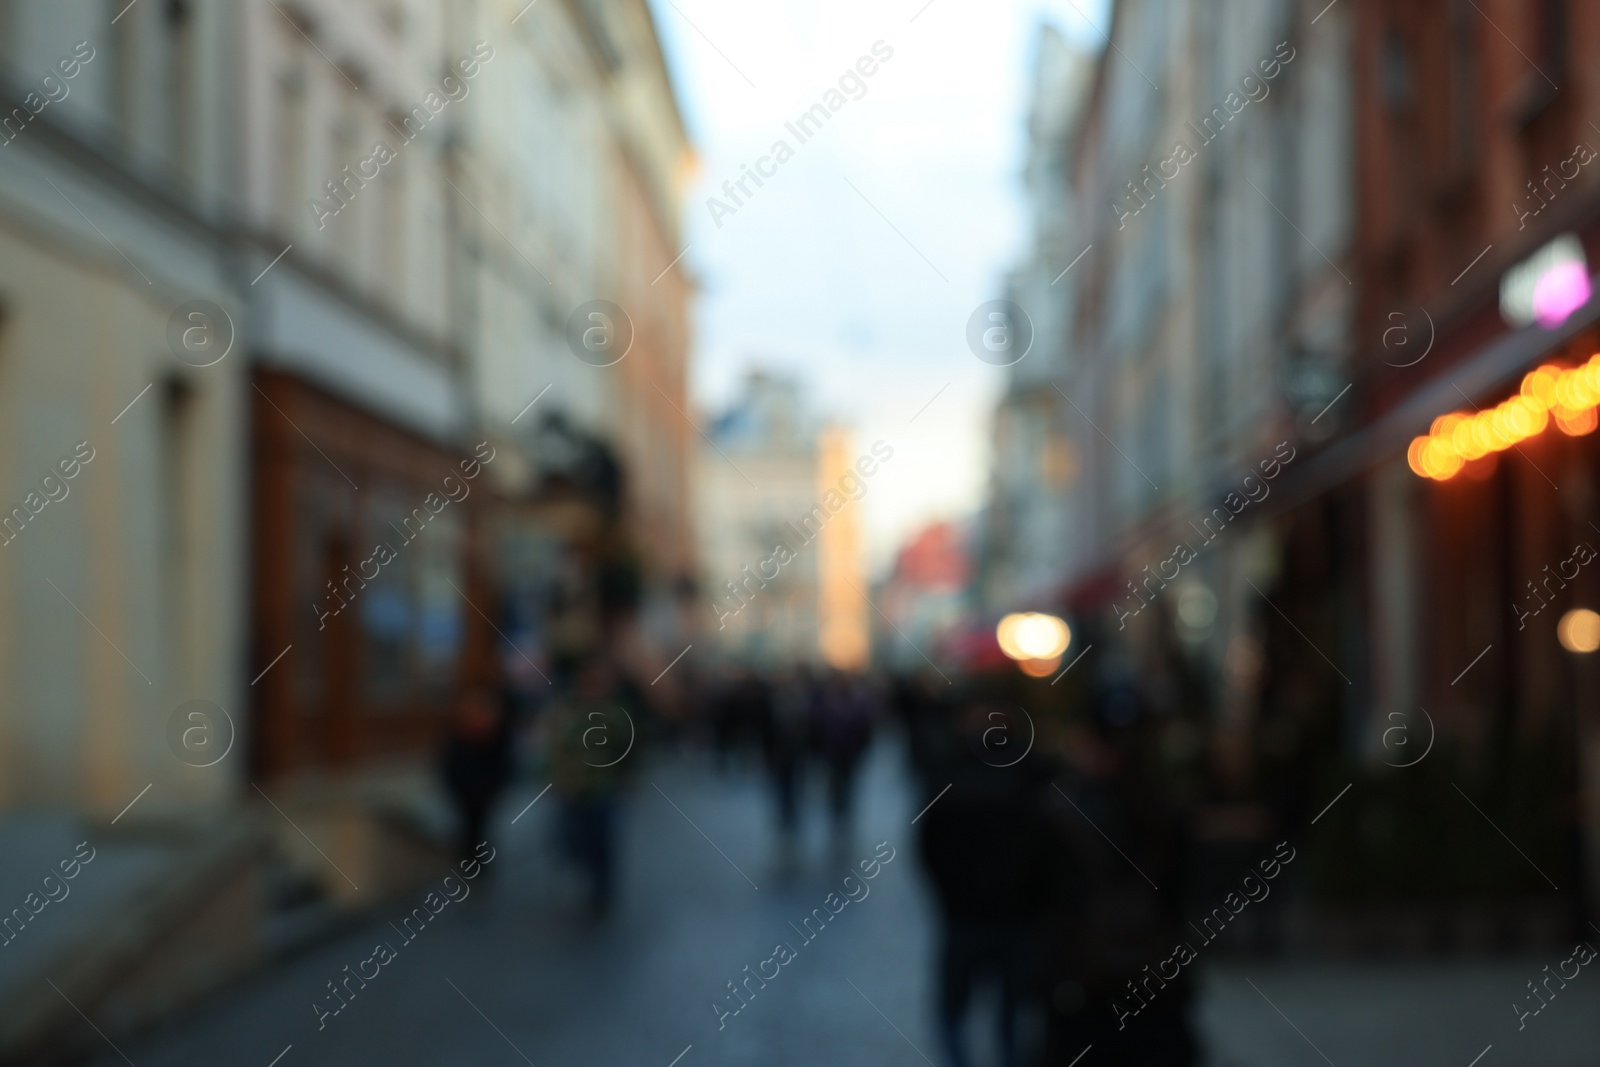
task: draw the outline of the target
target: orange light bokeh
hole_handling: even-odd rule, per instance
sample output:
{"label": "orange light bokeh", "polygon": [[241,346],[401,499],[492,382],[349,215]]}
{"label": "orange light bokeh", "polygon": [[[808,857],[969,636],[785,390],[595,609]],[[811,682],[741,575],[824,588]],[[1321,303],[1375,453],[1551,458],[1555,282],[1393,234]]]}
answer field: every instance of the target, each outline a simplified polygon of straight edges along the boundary
{"label": "orange light bokeh", "polygon": [[1592,433],[1600,423],[1600,353],[1596,353],[1582,366],[1565,369],[1547,363],[1524,375],[1518,394],[1492,408],[1470,413],[1451,413],[1436,418],[1427,434],[1413,439],[1407,451],[1408,465],[1420,476],[1441,481],[1455,477],[1468,463],[1504,451],[1543,432],[1553,420],[1559,430],[1570,437]]}
{"label": "orange light bokeh", "polygon": [[1057,657],[1042,659],[1024,659],[1016,661],[1019,668],[1027,676],[1037,678],[1049,676],[1060,665],[1061,657]]}

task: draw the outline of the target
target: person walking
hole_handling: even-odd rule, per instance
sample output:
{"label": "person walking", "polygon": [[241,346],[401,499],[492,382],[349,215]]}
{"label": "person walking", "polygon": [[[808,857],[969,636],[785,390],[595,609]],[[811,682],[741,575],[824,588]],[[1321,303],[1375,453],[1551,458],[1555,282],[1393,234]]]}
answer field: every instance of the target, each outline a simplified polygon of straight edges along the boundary
{"label": "person walking", "polygon": [[919,844],[922,862],[938,900],[940,925],[937,989],[937,1012],[941,1038],[952,1067],[968,1067],[972,1063],[965,1032],[971,1002],[980,985],[994,986],[998,994],[995,1033],[1002,1067],[1017,1067],[1030,1059],[1022,1044],[1020,1023],[1036,989],[1037,947],[1054,882],[1052,843],[1040,795],[1049,780],[1033,757],[1005,766],[996,766],[972,755],[983,750],[984,731],[991,729],[991,705],[973,700],[960,707],[957,720],[948,724],[953,744],[943,745],[938,777],[949,784],[919,818]]}
{"label": "person walking", "polygon": [[852,830],[855,797],[859,768],[872,736],[876,709],[872,693],[866,680],[836,670],[825,685],[816,706],[817,734],[823,759],[828,770],[828,794],[835,848],[842,850],[847,848]]}
{"label": "person walking", "polygon": [[458,850],[461,858],[472,858],[475,847],[485,839],[485,830],[491,809],[512,776],[512,735],[510,719],[501,695],[488,683],[478,681],[464,688],[454,704],[439,763],[442,781],[457,811],[459,831]]}
{"label": "person walking", "polygon": [[1191,968],[1180,968],[1175,975],[1159,974],[1159,962],[1173,953],[1173,945],[1193,938],[1183,919],[1187,836],[1156,757],[1151,707],[1131,677],[1115,677],[1094,696],[1092,713],[1072,730],[1069,765],[1055,781],[1052,811],[1055,835],[1077,891],[1063,897],[1049,939],[1055,963],[1047,1014],[1044,1065],[1064,1067],[1089,1044],[1097,1061],[1112,1067],[1187,1067],[1200,1061],[1191,1015],[1195,993]]}
{"label": "person walking", "polygon": [[640,709],[614,664],[602,655],[593,655],[578,666],[571,694],[557,706],[551,721],[551,758],[552,784],[559,803],[560,838],[567,855],[580,867],[588,883],[588,905],[591,918],[598,921],[608,914],[614,902],[617,843],[621,793],[630,756],[635,755]]}
{"label": "person walking", "polygon": [[808,734],[812,718],[812,698],[810,680],[803,667],[793,666],[785,672],[780,682],[764,702],[766,713],[763,719],[763,744],[766,768],[774,802],[778,834],[779,868],[787,871],[797,860],[799,832],[799,798],[802,770],[809,738]]}

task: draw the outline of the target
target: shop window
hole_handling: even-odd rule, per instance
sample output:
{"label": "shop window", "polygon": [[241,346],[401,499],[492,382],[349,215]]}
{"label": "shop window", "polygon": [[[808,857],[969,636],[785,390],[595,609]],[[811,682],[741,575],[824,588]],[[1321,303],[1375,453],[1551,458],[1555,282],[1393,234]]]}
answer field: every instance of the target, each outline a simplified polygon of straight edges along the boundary
{"label": "shop window", "polygon": [[1409,46],[1397,30],[1390,28],[1384,35],[1380,56],[1380,86],[1383,103],[1391,114],[1398,115],[1409,111],[1413,102],[1415,85],[1414,65]]}
{"label": "shop window", "polygon": [[452,683],[464,636],[464,606],[462,596],[466,580],[461,566],[464,538],[459,515],[446,512],[433,519],[425,544],[421,538],[414,547],[422,549],[417,583],[418,617],[415,632],[415,650],[418,680],[426,690],[435,691],[448,687]]}
{"label": "shop window", "polygon": [[314,714],[322,711],[328,695],[329,673],[329,653],[335,629],[348,623],[342,606],[348,601],[348,591],[336,587],[334,581],[349,558],[350,501],[347,493],[320,476],[312,473],[298,495],[296,510],[291,519],[296,573],[296,593],[291,608],[298,682],[297,705],[303,713]]}
{"label": "shop window", "polygon": [[[359,593],[365,705],[376,713],[400,710],[419,698],[429,700],[453,683],[464,635],[463,603],[458,588],[465,589],[460,556],[464,541],[459,516],[446,511],[422,521],[405,506],[405,491],[397,489],[383,494],[371,510],[368,534],[352,568],[359,568],[366,583]],[[381,545],[387,550],[379,557],[374,550]]]}

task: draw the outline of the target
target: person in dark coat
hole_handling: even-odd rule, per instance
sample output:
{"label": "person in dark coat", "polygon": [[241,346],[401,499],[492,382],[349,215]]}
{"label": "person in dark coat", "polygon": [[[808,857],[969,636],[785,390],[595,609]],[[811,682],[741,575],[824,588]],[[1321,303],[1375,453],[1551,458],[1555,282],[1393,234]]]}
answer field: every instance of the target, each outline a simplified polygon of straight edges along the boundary
{"label": "person in dark coat", "polygon": [[441,755],[441,778],[457,810],[460,836],[458,848],[463,859],[472,857],[475,847],[485,839],[485,828],[493,805],[510,780],[512,772],[512,736],[510,719],[499,696],[490,685],[479,683],[465,687],[456,700]]}
{"label": "person in dark coat", "polygon": [[599,921],[609,913],[614,902],[622,795],[627,778],[638,759],[635,732],[643,715],[642,692],[606,655],[594,654],[579,665],[572,691],[557,703],[550,721],[552,782],[558,805],[562,844],[569,857],[580,867],[589,883],[589,918]]}
{"label": "person in dark coat", "polygon": [[812,698],[810,678],[801,666],[788,668],[780,682],[763,701],[762,735],[766,768],[773,795],[778,833],[780,863],[786,866],[794,861],[799,835],[799,798],[802,768],[807,749],[812,718]]}
{"label": "person in dark coat", "polygon": [[1011,1067],[1025,1062],[1018,1026],[1036,987],[1036,949],[1054,883],[1052,843],[1040,793],[1049,780],[1036,759],[1027,756],[1005,767],[985,758],[984,732],[992,728],[991,707],[972,701],[959,709],[959,720],[949,724],[949,743],[935,747],[941,757],[937,769],[930,767],[930,806],[917,818],[921,858],[938,900],[941,930],[939,951],[938,1014],[941,1036],[952,1067],[970,1065],[964,1025],[973,994],[983,983],[997,987],[999,998],[996,1028],[1001,1065]]}
{"label": "person in dark coat", "polygon": [[1095,1062],[1112,1067],[1191,1067],[1200,1054],[1190,1018],[1194,996],[1193,967],[1158,973],[1172,964],[1175,945],[1197,942],[1183,918],[1186,835],[1179,811],[1168,795],[1156,756],[1151,708],[1130,678],[1117,678],[1099,688],[1091,714],[1073,728],[1072,766],[1057,778],[1050,792],[1052,821],[1073,889],[1059,898],[1047,940],[1052,967],[1047,978],[1046,1050],[1041,1062],[1049,1067],[1065,1067],[1090,1044]]}
{"label": "person in dark coat", "polygon": [[815,726],[817,739],[828,774],[828,793],[835,848],[845,848],[851,834],[857,782],[862,759],[871,742],[877,708],[875,697],[866,679],[835,670],[822,688],[815,705]]}

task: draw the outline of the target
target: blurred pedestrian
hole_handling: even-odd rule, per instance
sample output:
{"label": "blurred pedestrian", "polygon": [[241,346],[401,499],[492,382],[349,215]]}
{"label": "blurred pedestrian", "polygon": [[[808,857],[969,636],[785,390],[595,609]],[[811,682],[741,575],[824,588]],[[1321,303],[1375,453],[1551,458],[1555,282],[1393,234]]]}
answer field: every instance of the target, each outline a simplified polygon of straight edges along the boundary
{"label": "blurred pedestrian", "polygon": [[944,756],[935,776],[947,784],[930,790],[929,805],[918,818],[921,855],[939,904],[940,926],[937,1003],[940,1034],[952,1067],[967,1067],[971,1062],[964,1028],[973,996],[981,985],[997,989],[996,1040],[1002,1067],[1016,1067],[1028,1058],[1022,1046],[1022,1019],[1036,989],[1037,949],[1052,885],[1052,843],[1039,793],[1049,779],[1028,756],[1004,767],[982,761],[985,732],[992,729],[992,706],[976,700],[960,707],[958,720],[945,726],[961,744],[937,746]]}
{"label": "blurred pedestrian", "polygon": [[1181,911],[1186,840],[1178,810],[1170,800],[1157,762],[1150,706],[1130,677],[1119,677],[1100,687],[1090,715],[1070,730],[1069,750],[1072,767],[1055,781],[1054,822],[1073,890],[1059,895],[1048,943],[1055,968],[1047,978],[1049,994],[1044,1065],[1064,1067],[1088,1045],[1094,1045],[1096,1062],[1117,1067],[1188,1067],[1198,1061],[1198,1047],[1189,1017],[1194,995],[1190,968],[1150,983],[1151,971],[1186,937]]}
{"label": "blurred pedestrian", "polygon": [[558,704],[551,721],[552,784],[558,801],[560,842],[568,857],[576,863],[588,881],[588,902],[591,919],[604,918],[614,903],[620,797],[631,755],[636,755],[638,721],[642,713],[631,694],[636,693],[608,658],[596,654],[578,664],[570,693]]}
{"label": "blurred pedestrian", "polygon": [[472,858],[475,847],[485,839],[485,829],[492,806],[509,781],[512,773],[512,734],[510,718],[502,695],[490,684],[478,681],[464,688],[455,701],[441,755],[440,768],[443,783],[457,811],[459,831],[458,848],[461,858]]}
{"label": "blurred pedestrian", "polygon": [[809,675],[803,666],[793,666],[786,671],[764,704],[767,710],[763,723],[763,744],[766,767],[774,801],[779,840],[780,867],[788,867],[795,861],[799,834],[799,797],[802,773],[812,719],[812,688]]}
{"label": "blurred pedestrian", "polygon": [[710,715],[716,764],[719,771],[728,771],[732,755],[753,738],[759,737],[766,711],[766,693],[762,681],[755,672],[741,666],[728,669],[712,697]]}
{"label": "blurred pedestrian", "polygon": [[940,678],[934,669],[925,668],[910,675],[901,675],[896,680],[893,692],[893,709],[905,733],[908,755],[913,772],[925,780],[943,771],[943,761],[938,751],[939,744],[952,734],[950,720],[953,710],[950,702],[949,681]]}
{"label": "blurred pedestrian", "polygon": [[874,695],[866,679],[835,669],[823,686],[815,705],[816,734],[823,759],[827,768],[829,805],[835,847],[842,849],[848,846],[852,829],[856,788],[860,764],[871,740],[876,712]]}

